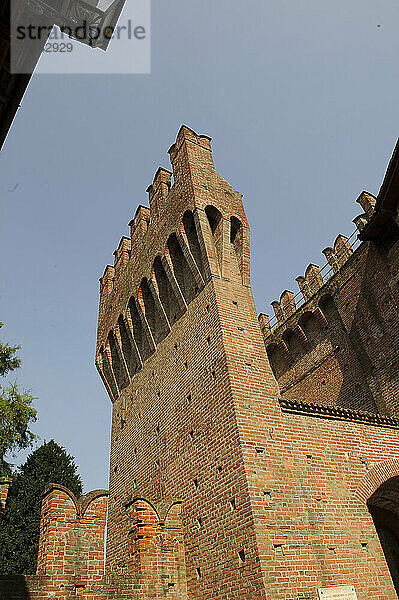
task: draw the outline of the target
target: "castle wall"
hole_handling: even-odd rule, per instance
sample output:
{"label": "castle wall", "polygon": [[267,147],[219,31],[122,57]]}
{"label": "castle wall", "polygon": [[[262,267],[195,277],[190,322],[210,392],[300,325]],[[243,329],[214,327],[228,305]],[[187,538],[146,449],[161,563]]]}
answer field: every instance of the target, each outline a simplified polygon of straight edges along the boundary
{"label": "castle wall", "polygon": [[399,388],[397,362],[399,354],[399,335],[397,283],[394,276],[397,250],[397,244],[388,251],[369,242],[363,242],[332,277],[325,282],[319,282],[318,288],[311,297],[272,331],[264,328],[265,344],[284,400],[302,399],[310,402],[394,416],[398,411],[397,401]]}

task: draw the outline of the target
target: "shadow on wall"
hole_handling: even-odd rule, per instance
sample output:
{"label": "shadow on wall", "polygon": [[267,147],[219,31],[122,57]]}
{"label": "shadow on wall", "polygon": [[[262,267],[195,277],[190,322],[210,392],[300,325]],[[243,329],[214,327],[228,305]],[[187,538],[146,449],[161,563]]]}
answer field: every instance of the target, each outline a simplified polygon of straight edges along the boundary
{"label": "shadow on wall", "polygon": [[25,577],[22,575],[18,575],[14,576],[0,576],[0,600],[30,600],[31,597],[26,583]]}

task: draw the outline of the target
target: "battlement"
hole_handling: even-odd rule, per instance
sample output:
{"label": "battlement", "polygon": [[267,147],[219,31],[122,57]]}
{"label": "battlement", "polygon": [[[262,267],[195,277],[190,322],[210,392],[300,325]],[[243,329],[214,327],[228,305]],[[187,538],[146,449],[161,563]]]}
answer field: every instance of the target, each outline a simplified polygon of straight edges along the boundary
{"label": "battlement", "polygon": [[104,576],[104,541],[108,496],[108,492],[104,490],[95,490],[77,499],[72,492],[63,486],[56,484],[50,484],[45,490],[42,501],[37,575],[56,575],[61,573],[76,577],[76,581],[85,581]]}
{"label": "battlement", "polygon": [[295,279],[300,290],[295,294],[291,291],[285,289],[280,296],[279,301],[275,300],[271,303],[275,315],[270,319],[268,315],[261,313],[258,318],[265,338],[269,336],[275,328],[280,328],[300,307],[314,296],[334,274],[338,273],[345,264],[352,256],[359,243],[356,234],[361,232],[373,214],[376,198],[368,192],[363,191],[356,200],[362,207],[364,212],[353,219],[357,229],[348,237],[340,233],[336,238],[332,247],[326,247],[322,252],[327,260],[322,268],[312,262],[308,265],[303,276],[299,276]]}
{"label": "battlement", "polygon": [[199,135],[186,126],[182,126],[175,142],[169,150],[172,172],[162,167],[157,168],[152,184],[148,187],[149,207],[140,205],[130,223],[130,237],[123,236],[114,254],[114,264],[107,266],[100,280],[100,299],[96,365],[111,398],[115,399],[152,354],[212,277],[241,281],[241,285],[249,286],[249,229],[239,194],[216,172],[212,158],[211,139],[207,136]]}
{"label": "battlement", "polygon": [[[275,314],[271,319],[262,313],[258,318],[270,363],[280,388],[283,407],[302,400],[321,406],[339,407],[345,410],[365,411],[371,414],[396,414],[395,403],[383,401],[375,383],[375,367],[370,356],[373,352],[374,337],[381,335],[381,317],[376,315],[376,302],[372,290],[381,273],[368,274],[372,279],[368,285],[363,281],[369,261],[379,263],[378,251],[367,242],[361,242],[358,237],[373,217],[376,198],[364,190],[356,200],[365,211],[353,220],[357,228],[349,237],[339,234],[332,245],[322,251],[328,262],[321,268],[313,262],[309,264],[304,274],[296,278],[299,290],[296,294],[285,289],[279,299],[271,303]],[[378,309],[383,313],[390,311],[393,300],[389,296],[389,301]],[[365,324],[372,319],[374,334],[370,333]],[[361,331],[357,323],[361,323]]]}

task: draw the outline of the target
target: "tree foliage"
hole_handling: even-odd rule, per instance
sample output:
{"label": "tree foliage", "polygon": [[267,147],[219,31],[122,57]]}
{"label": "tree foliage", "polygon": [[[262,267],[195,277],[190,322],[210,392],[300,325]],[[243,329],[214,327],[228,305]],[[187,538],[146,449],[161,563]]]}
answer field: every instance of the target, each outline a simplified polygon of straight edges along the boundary
{"label": "tree foliage", "polygon": [[[17,357],[15,357],[15,353],[20,349],[20,345],[14,346],[10,346],[7,344],[2,344],[0,341],[0,376],[6,376],[9,372],[18,368],[21,364],[21,360]],[[0,322],[0,329],[4,324]]]}
{"label": "tree foliage", "polygon": [[46,486],[50,483],[60,484],[68,488],[78,497],[82,494],[82,482],[77,470],[74,458],[53,440],[45,443],[28,456],[27,460],[13,477],[13,482],[10,487],[7,501],[6,510],[2,519],[0,530],[0,575],[35,574],[39,539],[40,516],[42,496]]}
{"label": "tree foliage", "polygon": [[[10,384],[6,387],[0,385],[0,476],[8,475],[12,472],[10,466],[5,460],[5,454],[18,450],[28,448],[36,436],[29,430],[30,423],[36,421],[37,415],[37,411],[31,406],[34,399],[31,390],[20,390],[16,382]],[[12,346],[0,343],[0,375],[4,376],[11,371],[16,370],[21,364],[21,360],[14,355],[21,346]],[[4,324],[0,323],[0,327]]]}

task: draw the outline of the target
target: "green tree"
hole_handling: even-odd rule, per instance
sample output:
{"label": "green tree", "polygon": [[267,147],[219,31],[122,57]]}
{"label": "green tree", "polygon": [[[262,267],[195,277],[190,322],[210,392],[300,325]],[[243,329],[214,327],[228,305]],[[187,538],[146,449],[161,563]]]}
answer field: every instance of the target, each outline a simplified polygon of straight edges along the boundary
{"label": "green tree", "polygon": [[[37,411],[31,406],[34,399],[31,390],[20,390],[16,382],[14,382],[5,387],[0,385],[0,476],[11,475],[11,470],[10,466],[6,461],[4,456],[8,453],[12,453],[18,450],[28,448],[36,436],[29,430],[30,423],[36,421],[37,415]],[[21,366],[21,360],[14,355],[21,346],[11,346],[0,343],[0,375],[4,376]],[[4,325],[0,322],[0,328]]]}
{"label": "green tree", "polygon": [[67,453],[65,449],[53,440],[46,442],[28,456],[26,461],[14,476],[8,495],[6,508],[0,528],[0,575],[35,574],[39,540],[40,515],[42,495],[48,483],[56,483],[65,486],[78,497],[82,494],[82,483],[73,457]]}

